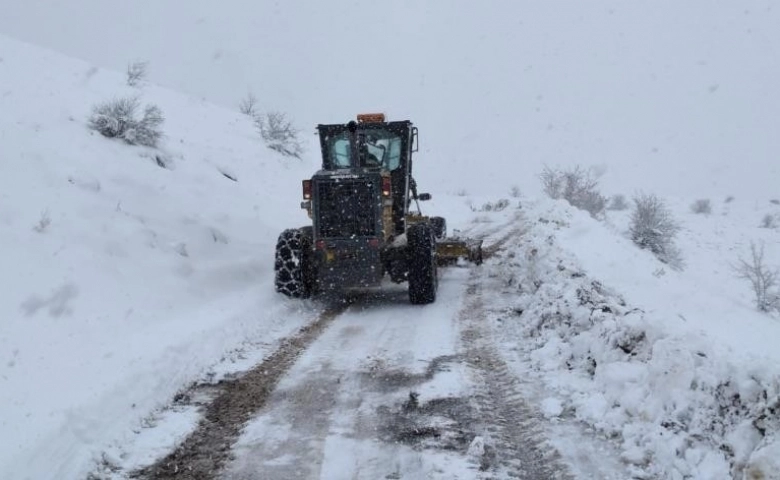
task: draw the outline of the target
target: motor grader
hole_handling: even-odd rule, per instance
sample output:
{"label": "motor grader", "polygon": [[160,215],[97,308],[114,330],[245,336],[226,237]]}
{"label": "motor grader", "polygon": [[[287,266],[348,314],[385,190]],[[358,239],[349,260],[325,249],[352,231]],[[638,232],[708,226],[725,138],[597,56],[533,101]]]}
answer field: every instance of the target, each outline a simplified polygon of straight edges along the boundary
{"label": "motor grader", "polygon": [[409,121],[385,121],[384,114],[359,114],[356,120],[343,124],[317,125],[322,153],[322,168],[310,178],[302,181],[303,207],[311,220],[311,225],[285,230],[279,235],[275,255],[275,287],[278,292],[294,298],[307,298],[313,294],[379,287],[386,275],[395,283],[408,282],[409,300],[415,305],[435,302],[438,284],[438,266],[455,262],[461,258],[480,264],[482,259],[481,241],[471,241],[446,237],[446,222],[444,218],[423,216],[418,202],[430,200],[431,194],[418,193],[416,183],[412,176],[412,156],[418,149],[418,129]]}

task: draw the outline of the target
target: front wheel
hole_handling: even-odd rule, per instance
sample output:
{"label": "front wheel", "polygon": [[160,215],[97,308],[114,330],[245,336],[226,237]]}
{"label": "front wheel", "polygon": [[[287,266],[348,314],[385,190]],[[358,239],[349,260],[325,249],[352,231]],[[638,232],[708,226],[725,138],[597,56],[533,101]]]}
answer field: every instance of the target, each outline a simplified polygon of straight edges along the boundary
{"label": "front wheel", "polygon": [[309,298],[312,293],[311,268],[311,234],[305,227],[300,229],[288,229],[283,231],[278,238],[275,255],[275,285],[276,291],[292,298]]}
{"label": "front wheel", "polygon": [[417,224],[409,227],[407,231],[409,254],[409,267],[408,278],[410,303],[415,304],[427,304],[435,302],[438,282],[435,241],[430,226],[426,224]]}

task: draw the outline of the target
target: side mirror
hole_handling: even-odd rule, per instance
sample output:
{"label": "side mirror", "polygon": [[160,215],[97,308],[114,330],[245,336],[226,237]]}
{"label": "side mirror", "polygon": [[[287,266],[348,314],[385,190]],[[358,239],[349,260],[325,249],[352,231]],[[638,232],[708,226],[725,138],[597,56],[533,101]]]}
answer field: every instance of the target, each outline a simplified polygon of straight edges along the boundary
{"label": "side mirror", "polygon": [[412,152],[418,152],[419,148],[418,130],[417,127],[413,127],[412,130]]}
{"label": "side mirror", "polygon": [[430,193],[422,193],[418,195],[417,199],[420,201],[426,201],[431,200],[432,197]]}

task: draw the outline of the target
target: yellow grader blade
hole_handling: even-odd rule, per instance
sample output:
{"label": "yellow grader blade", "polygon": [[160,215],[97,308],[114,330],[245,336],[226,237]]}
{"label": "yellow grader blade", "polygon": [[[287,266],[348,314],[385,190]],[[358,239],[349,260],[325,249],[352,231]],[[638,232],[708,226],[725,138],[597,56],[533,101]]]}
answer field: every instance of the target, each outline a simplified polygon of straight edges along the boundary
{"label": "yellow grader blade", "polygon": [[456,263],[458,259],[464,259],[477,265],[481,264],[483,259],[482,252],[482,240],[452,238],[437,241],[436,250],[439,261],[441,265],[448,265]]}

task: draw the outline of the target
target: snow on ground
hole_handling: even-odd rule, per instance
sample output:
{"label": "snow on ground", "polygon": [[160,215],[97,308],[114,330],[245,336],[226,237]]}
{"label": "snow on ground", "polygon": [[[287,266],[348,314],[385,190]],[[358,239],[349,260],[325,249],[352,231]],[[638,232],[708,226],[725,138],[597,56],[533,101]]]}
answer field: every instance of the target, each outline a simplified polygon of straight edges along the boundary
{"label": "snow on ground", "polygon": [[[149,413],[224,356],[248,343],[269,342],[291,331],[308,319],[305,309],[276,300],[270,275],[278,224],[307,221],[299,207],[300,179],[310,174],[314,166],[280,157],[263,146],[248,118],[148,84],[140,92],[125,86],[123,76],[0,36],[0,244],[0,459],[1,478],[75,478],[87,471],[94,457],[108,442],[123,442]],[[94,104],[123,94],[137,94],[163,108],[166,138],[159,151],[129,146],[87,131],[86,119]],[[153,156],[162,155],[171,165],[166,169],[158,166]],[[238,181],[229,180],[219,171],[227,169]]]}
{"label": "snow on ground", "polygon": [[[545,384],[548,392],[539,395],[544,416],[582,423],[616,446],[636,478],[780,478],[780,438],[776,437],[780,423],[780,353],[775,344],[780,335],[780,319],[754,311],[748,284],[735,278],[730,267],[738,255],[745,255],[747,239],[762,239],[770,244],[767,254],[771,265],[779,264],[778,231],[757,228],[762,215],[777,208],[768,201],[742,200],[716,206],[710,216],[690,214],[689,202],[670,202],[673,213],[683,226],[677,240],[687,267],[675,272],[644,251],[637,249],[625,235],[628,212],[609,212],[606,222],[599,222],[559,200],[522,201],[523,209],[531,226],[527,234],[514,240],[498,259],[489,261],[486,280],[497,286],[492,317],[495,332],[521,376],[529,372]],[[564,455],[576,453],[572,446],[560,438],[554,440]]]}
{"label": "snow on ground", "polygon": [[408,399],[410,391],[417,391],[419,403],[461,398],[471,390],[465,371],[467,367],[454,357],[458,336],[455,319],[463,297],[468,270],[455,268],[442,273],[437,303],[422,307],[408,304],[404,286],[389,286],[383,294],[367,298],[346,310],[339,318],[300,358],[278,386],[266,408],[248,424],[234,448],[235,460],[226,471],[229,478],[257,478],[259,472],[270,478],[432,478],[442,479],[473,478],[476,470],[457,449],[428,451],[417,448],[401,439],[401,432],[410,427],[402,422],[401,415],[390,423],[396,413],[394,409]]}
{"label": "snow on ground", "polygon": [[[584,422],[621,451],[638,476],[713,478],[777,473],[778,348],[778,320],[753,311],[749,287],[732,275],[730,263],[747,254],[751,239],[766,241],[768,261],[780,265],[778,230],[757,228],[764,215],[779,212],[768,200],[780,198],[774,114],[778,111],[777,8],[763,0],[720,6],[704,1],[653,7],[610,2],[527,7],[512,1],[491,9],[464,3],[455,8],[401,2],[382,17],[398,35],[372,36],[374,10],[329,5],[310,9],[241,1],[226,7],[154,2],[153,14],[140,15],[94,0],[66,4],[43,0],[4,4],[2,30],[120,70],[132,58],[151,59],[151,76],[228,106],[254,88],[268,105],[289,110],[304,124],[340,120],[368,107],[400,112],[420,124],[424,160],[418,162],[422,189],[435,194],[427,209],[446,215],[452,226],[497,215],[481,206],[498,198],[470,198],[466,191],[498,194],[513,183],[534,192],[541,164],[599,164],[611,189],[650,189],[666,195],[683,228],[678,238],[686,268],[675,272],[633,247],[624,235],[628,214],[611,212],[602,224],[560,203],[522,201],[532,229],[486,270],[496,269],[496,332],[521,375],[534,370],[549,390],[540,403],[544,416]],[[147,84],[139,92],[164,110],[166,139],[160,152],[128,146],[88,133],[84,122],[93,104],[130,91],[120,75],[0,36],[0,370],[0,477],[69,478],[85,472],[107,446],[121,444],[183,385],[210,372],[225,353],[244,347],[259,359],[273,341],[301,324],[312,311],[273,296],[270,256],[278,229],[304,223],[296,185],[316,167],[316,146],[304,163],[280,158],[261,144],[247,117]],[[714,195],[712,215],[693,215],[688,208],[696,195]],[[358,59],[381,59],[390,66],[381,80]],[[186,427],[173,424],[161,443],[176,437]],[[409,52],[402,67],[390,52]],[[169,168],[158,168],[154,155],[161,153]]]}

